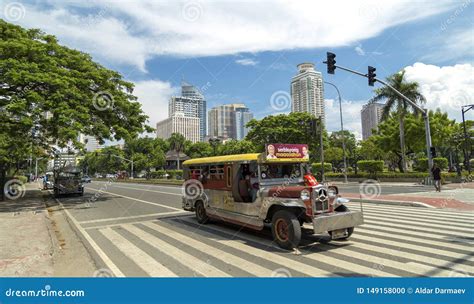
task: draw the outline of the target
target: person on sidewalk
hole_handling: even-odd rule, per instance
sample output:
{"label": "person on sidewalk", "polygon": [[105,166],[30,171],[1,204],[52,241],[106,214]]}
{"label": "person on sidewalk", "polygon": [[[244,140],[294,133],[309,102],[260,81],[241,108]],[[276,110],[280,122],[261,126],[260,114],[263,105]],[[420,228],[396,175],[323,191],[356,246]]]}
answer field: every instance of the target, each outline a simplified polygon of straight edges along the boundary
{"label": "person on sidewalk", "polygon": [[441,192],[441,171],[439,167],[435,164],[434,163],[432,170],[431,170],[433,175],[434,185],[436,189],[436,191]]}

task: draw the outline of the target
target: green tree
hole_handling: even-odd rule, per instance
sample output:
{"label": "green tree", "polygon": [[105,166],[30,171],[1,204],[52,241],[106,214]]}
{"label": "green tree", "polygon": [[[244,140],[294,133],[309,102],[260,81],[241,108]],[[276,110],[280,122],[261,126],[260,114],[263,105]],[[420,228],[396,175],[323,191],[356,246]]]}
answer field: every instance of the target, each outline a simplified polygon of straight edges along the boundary
{"label": "green tree", "polygon": [[185,151],[186,145],[186,140],[184,136],[182,134],[178,133],[173,133],[168,140],[170,148],[170,150],[173,150],[177,152],[178,156],[177,169],[179,170],[180,168],[179,153]]}
{"label": "green tree", "polygon": [[213,155],[213,149],[211,145],[207,142],[197,142],[195,143],[190,145],[186,148],[185,152],[189,157],[194,158],[208,157]]}
{"label": "green tree", "polygon": [[[392,90],[385,86],[374,90],[375,96],[369,102],[375,102],[383,100],[387,100],[386,101],[383,111],[382,119],[385,120],[389,118],[392,110],[394,110],[398,113],[399,125],[400,155],[401,157],[401,171],[406,172],[407,168],[405,150],[405,135],[404,120],[407,113],[412,111],[415,115],[419,114],[418,109],[400,97]],[[405,71],[402,71],[387,78],[387,82],[393,87],[414,102],[422,104],[426,101],[423,95],[420,93],[419,84],[415,82],[408,82],[405,78]]]}
{"label": "green tree", "polygon": [[140,172],[144,170],[149,174],[152,168],[162,167],[165,163],[165,154],[162,148],[164,145],[162,139],[155,139],[147,137],[129,140],[125,144],[124,151],[127,159],[133,159],[134,163],[134,172],[136,173]]}
{"label": "green tree", "polygon": [[105,68],[92,60],[90,55],[58,44],[57,39],[36,29],[27,30],[15,25],[10,24],[0,19],[0,123],[2,127],[0,133],[0,170],[3,175],[20,161],[30,155],[51,154],[53,144],[63,148],[70,143],[76,147],[82,147],[77,138],[80,133],[96,137],[99,141],[128,139],[133,138],[143,131],[153,131],[150,127],[145,126],[147,116],[143,114],[140,104],[133,95],[133,84],[123,80],[119,73]]}
{"label": "green tree", "polygon": [[245,140],[237,141],[239,140],[230,140],[225,143],[219,147],[219,154],[222,155],[240,154],[251,153],[257,152],[255,146],[251,141]]}
{"label": "green tree", "polygon": [[382,150],[377,146],[373,137],[372,136],[367,139],[362,141],[360,144],[360,153],[361,157],[365,160],[379,160],[383,159],[383,150]]}

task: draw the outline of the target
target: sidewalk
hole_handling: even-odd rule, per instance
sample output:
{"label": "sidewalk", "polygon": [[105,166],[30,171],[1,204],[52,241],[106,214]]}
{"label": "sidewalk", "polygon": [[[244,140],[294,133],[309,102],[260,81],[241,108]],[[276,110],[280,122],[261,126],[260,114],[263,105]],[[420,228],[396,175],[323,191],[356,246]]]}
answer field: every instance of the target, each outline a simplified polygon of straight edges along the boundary
{"label": "sidewalk", "polygon": [[470,184],[463,184],[453,185],[443,187],[441,192],[431,191],[426,191],[404,194],[405,193],[396,194],[365,196],[358,193],[346,193],[343,195],[356,201],[361,201],[371,203],[402,205],[423,207],[443,209],[453,209],[467,211],[474,211],[474,186]]}
{"label": "sidewalk", "polygon": [[53,202],[48,193],[40,191],[37,183],[29,183],[24,185],[26,190],[24,196],[15,200],[0,201],[0,277],[36,277],[71,276],[92,276],[96,268],[86,250],[65,219],[63,213],[57,206],[53,206]]}
{"label": "sidewalk", "polygon": [[24,197],[16,200],[7,200],[0,203],[0,275],[17,277],[22,276],[34,277],[39,276],[51,276],[54,274],[52,257],[53,253],[53,241],[48,228],[50,224],[44,202],[40,191],[36,189],[36,184],[25,184],[26,192]]}

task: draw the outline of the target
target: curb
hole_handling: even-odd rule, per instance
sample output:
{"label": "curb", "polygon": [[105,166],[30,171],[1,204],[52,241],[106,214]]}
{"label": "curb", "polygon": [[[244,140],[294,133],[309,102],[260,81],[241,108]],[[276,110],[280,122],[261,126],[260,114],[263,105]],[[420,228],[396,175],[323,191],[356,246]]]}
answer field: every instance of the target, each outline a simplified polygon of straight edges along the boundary
{"label": "curb", "polygon": [[[89,239],[85,236],[83,230],[85,229],[78,226],[81,225],[75,220],[69,212],[59,200],[49,193],[49,195],[58,205],[61,209],[59,210],[62,211],[65,218],[71,228],[81,241],[83,244],[86,250],[90,255],[97,269],[96,272],[102,269],[106,269],[112,272],[115,277],[119,277],[124,276],[120,273],[118,273],[111,269],[107,264],[91,243]],[[95,277],[92,273],[90,277]]]}
{"label": "curb", "polygon": [[433,206],[425,203],[413,201],[405,201],[387,200],[369,199],[351,198],[347,198],[352,202],[361,202],[365,203],[382,204],[389,205],[408,206],[413,207],[428,208],[435,209],[437,208]]}

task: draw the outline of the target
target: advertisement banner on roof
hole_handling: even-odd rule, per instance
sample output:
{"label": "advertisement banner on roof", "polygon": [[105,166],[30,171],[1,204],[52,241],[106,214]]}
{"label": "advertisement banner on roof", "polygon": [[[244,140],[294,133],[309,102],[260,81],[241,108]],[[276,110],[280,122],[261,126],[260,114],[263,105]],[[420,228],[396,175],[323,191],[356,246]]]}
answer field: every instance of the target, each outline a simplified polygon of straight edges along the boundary
{"label": "advertisement banner on roof", "polygon": [[305,161],[309,160],[309,153],[307,144],[267,144],[265,148],[266,161]]}

